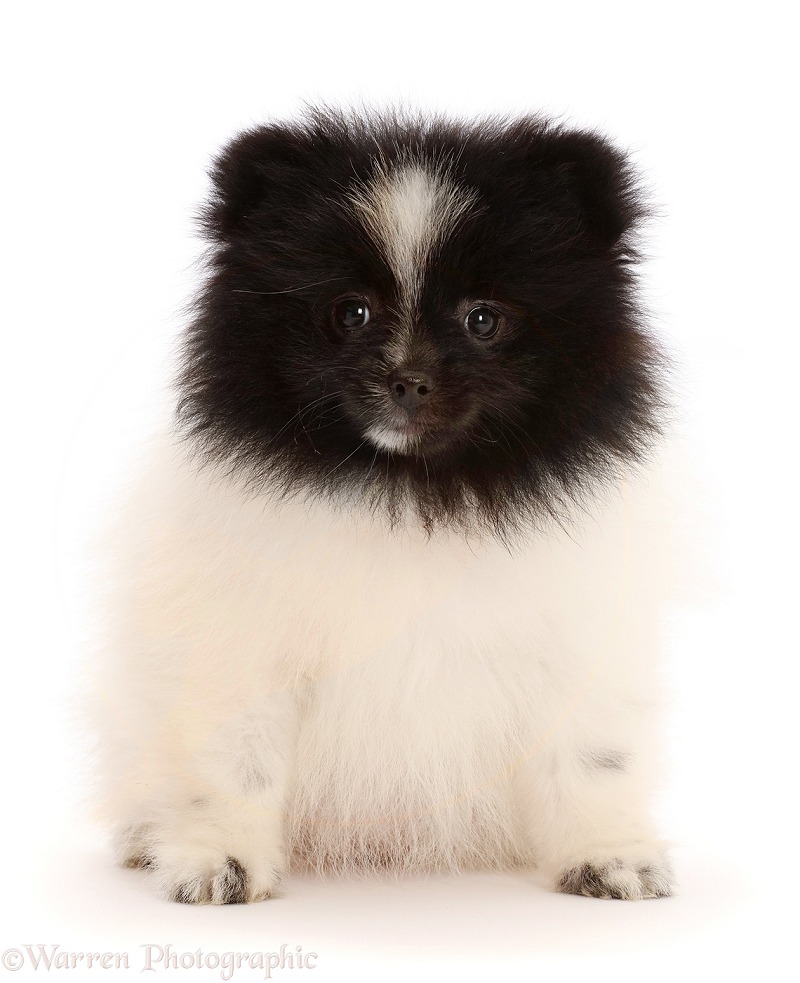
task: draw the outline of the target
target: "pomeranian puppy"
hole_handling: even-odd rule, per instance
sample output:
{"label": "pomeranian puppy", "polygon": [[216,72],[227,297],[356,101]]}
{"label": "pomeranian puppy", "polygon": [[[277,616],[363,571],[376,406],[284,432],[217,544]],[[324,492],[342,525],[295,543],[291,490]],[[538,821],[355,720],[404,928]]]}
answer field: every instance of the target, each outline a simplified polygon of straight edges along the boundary
{"label": "pomeranian puppy", "polygon": [[183,346],[176,429],[155,447],[121,520],[108,670],[101,689],[104,802],[122,863],[150,868],[165,896],[184,903],[247,903],[274,896],[286,869],[339,872],[533,868],[558,891],[605,898],[650,899],[671,893],[671,871],[649,813],[655,770],[656,652],[671,581],[662,471],[656,464],[663,426],[662,359],[642,323],[635,290],[636,232],[645,211],[629,161],[601,137],[533,117],[468,123],[393,113],[369,116],[313,109],[299,123],[266,125],[241,134],[217,158],[202,225],[210,243],[209,270]]}

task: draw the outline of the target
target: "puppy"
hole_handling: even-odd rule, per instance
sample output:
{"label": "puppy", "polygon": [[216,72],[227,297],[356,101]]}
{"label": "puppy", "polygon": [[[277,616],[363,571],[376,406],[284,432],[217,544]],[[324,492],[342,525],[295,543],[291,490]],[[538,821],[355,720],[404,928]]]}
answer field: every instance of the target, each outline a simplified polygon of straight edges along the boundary
{"label": "puppy", "polygon": [[109,659],[101,688],[103,796],[121,862],[150,868],[165,896],[186,903],[252,902],[275,896],[286,868],[343,872],[533,868],[559,892],[635,900],[669,895],[672,874],[650,817],[660,621],[670,591],[669,528],[658,458],[664,419],[661,355],[642,324],[634,289],[635,235],[645,211],[628,160],[601,137],[532,117],[467,123],[394,114],[365,117],[313,110],[299,123],[262,126],[238,136],[216,160],[203,225],[210,244],[209,272],[183,346],[176,429],[154,447],[121,520]]}

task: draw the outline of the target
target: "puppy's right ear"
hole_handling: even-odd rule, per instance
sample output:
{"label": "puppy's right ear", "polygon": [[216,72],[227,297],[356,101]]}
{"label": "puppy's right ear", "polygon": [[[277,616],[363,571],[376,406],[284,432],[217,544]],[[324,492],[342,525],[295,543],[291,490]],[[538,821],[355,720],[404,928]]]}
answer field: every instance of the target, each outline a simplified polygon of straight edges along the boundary
{"label": "puppy's right ear", "polygon": [[288,200],[307,155],[308,143],[302,134],[282,126],[264,126],[241,133],[216,157],[211,168],[212,192],[203,216],[203,226],[208,237],[221,241],[226,241],[246,231],[254,214],[271,202],[278,204]]}

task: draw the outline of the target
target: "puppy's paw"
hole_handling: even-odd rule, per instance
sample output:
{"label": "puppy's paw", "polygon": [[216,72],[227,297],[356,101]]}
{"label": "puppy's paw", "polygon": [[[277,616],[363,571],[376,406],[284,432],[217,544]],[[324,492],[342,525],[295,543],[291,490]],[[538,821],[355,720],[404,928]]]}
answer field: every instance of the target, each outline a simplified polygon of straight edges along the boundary
{"label": "puppy's paw", "polygon": [[171,901],[188,904],[239,904],[260,901],[277,895],[280,883],[280,865],[258,856],[247,856],[209,849],[161,848],[153,858],[150,865],[156,876],[162,894]]}
{"label": "puppy's paw", "polygon": [[590,860],[570,867],[561,874],[556,883],[556,890],[566,893],[606,899],[638,900],[671,896],[672,890],[672,874],[669,865],[662,859],[649,862],[638,862],[614,858],[594,861]]}

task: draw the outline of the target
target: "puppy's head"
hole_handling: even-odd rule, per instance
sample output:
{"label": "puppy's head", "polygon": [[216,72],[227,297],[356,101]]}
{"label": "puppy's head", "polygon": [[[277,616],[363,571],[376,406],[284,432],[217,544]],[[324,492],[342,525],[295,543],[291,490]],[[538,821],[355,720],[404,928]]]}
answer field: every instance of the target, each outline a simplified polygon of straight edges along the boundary
{"label": "puppy's head", "polygon": [[217,159],[213,174],[214,192],[203,219],[213,246],[212,271],[188,339],[182,384],[184,417],[195,440],[213,454],[231,459],[254,479],[328,495],[342,491],[397,515],[411,503],[424,525],[486,523],[500,530],[554,510],[587,481],[599,480],[620,459],[635,457],[655,430],[654,351],[638,327],[632,292],[633,229],[642,212],[625,158],[596,135],[559,129],[537,118],[473,124],[313,113],[301,125],[270,125],[241,135]]}

